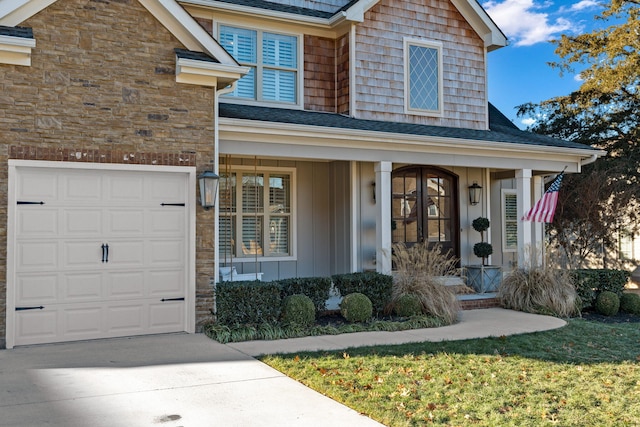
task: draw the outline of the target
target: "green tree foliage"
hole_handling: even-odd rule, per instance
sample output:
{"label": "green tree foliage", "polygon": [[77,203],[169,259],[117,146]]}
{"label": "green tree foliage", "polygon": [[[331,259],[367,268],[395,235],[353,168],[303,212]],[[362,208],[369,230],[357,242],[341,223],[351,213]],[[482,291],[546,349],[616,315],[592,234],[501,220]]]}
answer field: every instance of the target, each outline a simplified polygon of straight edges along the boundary
{"label": "green tree foliage", "polygon": [[586,34],[571,36],[565,35],[554,41],[560,61],[549,64],[563,73],[574,72],[577,67],[583,83],[578,90],[568,95],[556,97],[538,104],[529,103],[519,106],[518,115],[536,117],[536,123],[529,129],[535,132],[577,142],[606,150],[608,154],[594,164],[583,167],[583,174],[568,176],[564,180],[552,235],[569,256],[579,261],[600,248],[615,248],[615,232],[622,226],[633,232],[627,225],[636,223],[636,204],[640,196],[640,0],[611,0],[596,20],[610,25]]}

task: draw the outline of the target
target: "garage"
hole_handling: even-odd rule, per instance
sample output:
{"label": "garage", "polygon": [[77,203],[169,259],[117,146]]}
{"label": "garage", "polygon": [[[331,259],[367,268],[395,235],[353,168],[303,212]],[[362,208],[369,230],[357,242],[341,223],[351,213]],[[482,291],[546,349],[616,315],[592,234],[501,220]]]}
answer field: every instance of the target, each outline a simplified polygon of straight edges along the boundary
{"label": "garage", "polygon": [[195,167],[141,166],[15,161],[9,164],[9,205],[7,277],[7,346],[46,343],[185,331],[192,332],[194,327],[195,263],[191,248],[194,238]]}

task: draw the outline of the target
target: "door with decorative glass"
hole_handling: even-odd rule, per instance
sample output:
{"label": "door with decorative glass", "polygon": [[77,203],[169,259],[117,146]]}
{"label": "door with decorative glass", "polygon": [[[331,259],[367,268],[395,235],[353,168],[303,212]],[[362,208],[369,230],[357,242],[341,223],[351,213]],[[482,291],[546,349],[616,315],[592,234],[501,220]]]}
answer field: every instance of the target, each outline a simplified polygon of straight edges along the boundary
{"label": "door with decorative glass", "polygon": [[450,255],[459,258],[459,225],[458,180],[456,175],[443,169],[433,167],[412,166],[395,170],[392,175],[392,237],[393,243],[404,242],[408,247],[426,241],[431,245],[440,244],[445,252],[450,251]]}

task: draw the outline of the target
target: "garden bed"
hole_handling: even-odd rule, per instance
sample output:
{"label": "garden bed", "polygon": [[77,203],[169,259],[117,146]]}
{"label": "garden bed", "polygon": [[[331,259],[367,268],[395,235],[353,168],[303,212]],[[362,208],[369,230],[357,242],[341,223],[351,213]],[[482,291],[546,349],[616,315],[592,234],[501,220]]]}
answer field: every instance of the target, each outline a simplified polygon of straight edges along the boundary
{"label": "garden bed", "polygon": [[586,320],[612,324],[619,323],[640,323],[640,316],[628,313],[623,312],[619,312],[615,315],[611,316],[606,316],[598,313],[594,311],[587,311],[582,313],[582,318]]}

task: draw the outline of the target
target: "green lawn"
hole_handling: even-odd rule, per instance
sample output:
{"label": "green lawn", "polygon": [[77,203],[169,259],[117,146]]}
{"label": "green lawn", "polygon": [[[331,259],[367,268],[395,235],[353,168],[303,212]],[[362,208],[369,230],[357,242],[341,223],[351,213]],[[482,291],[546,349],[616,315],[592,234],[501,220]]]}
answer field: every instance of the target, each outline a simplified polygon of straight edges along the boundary
{"label": "green lawn", "polygon": [[412,426],[435,425],[458,426],[640,426],[640,324],[607,324],[576,319],[563,328],[546,332],[505,337],[459,341],[359,348],[336,352],[301,353],[284,356],[267,356],[261,360],[312,388],[388,426]]}

